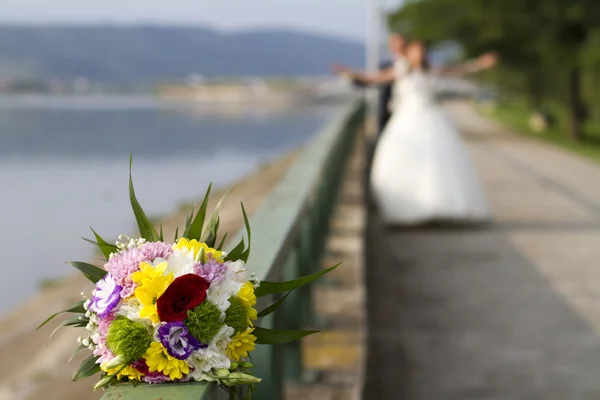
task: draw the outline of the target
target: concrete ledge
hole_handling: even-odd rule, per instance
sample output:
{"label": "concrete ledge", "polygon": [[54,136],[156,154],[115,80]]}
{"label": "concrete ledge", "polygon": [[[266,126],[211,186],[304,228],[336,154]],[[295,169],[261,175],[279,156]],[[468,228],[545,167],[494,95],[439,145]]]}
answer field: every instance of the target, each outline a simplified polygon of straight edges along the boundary
{"label": "concrete ledge", "polygon": [[308,370],[319,372],[320,381],[311,384],[289,383],[286,388],[286,400],[357,400],[361,398],[364,381],[366,356],[366,315],[364,265],[365,214],[363,173],[364,163],[364,137],[360,136],[357,142],[354,151],[347,168],[342,187],[331,222],[331,233],[326,245],[326,254],[322,262],[322,268],[327,268],[340,262],[341,266],[331,273],[326,281],[316,285],[312,294],[317,317],[326,321],[327,329],[316,335],[308,337],[302,341],[304,367]]}

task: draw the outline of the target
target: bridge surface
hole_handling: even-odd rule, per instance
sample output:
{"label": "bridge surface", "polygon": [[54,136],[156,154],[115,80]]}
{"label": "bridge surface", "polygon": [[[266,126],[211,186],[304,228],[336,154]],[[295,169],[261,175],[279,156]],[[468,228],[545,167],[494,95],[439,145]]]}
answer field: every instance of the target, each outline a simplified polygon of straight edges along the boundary
{"label": "bridge surface", "polygon": [[494,222],[491,226],[474,230],[441,229],[387,230],[374,214],[370,214],[367,230],[367,312],[369,327],[366,399],[450,400],[487,399],[600,399],[600,166],[563,150],[513,134],[480,116],[467,104],[455,103],[448,107],[462,131],[486,188],[493,210]]}

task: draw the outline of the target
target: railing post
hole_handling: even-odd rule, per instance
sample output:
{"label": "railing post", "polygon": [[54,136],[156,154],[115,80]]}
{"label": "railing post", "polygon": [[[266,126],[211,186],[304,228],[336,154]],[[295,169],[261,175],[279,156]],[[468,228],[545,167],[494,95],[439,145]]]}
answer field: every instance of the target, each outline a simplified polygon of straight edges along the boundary
{"label": "railing post", "polygon": [[[252,361],[255,366],[253,370],[254,375],[262,378],[262,382],[256,386],[256,390],[253,394],[253,399],[266,400],[282,399],[283,388],[282,384],[281,361],[281,345],[257,345],[256,349],[252,353]],[[275,316],[271,314],[259,320],[262,328],[275,329]]]}
{"label": "railing post", "polygon": [[[300,292],[296,290],[291,293],[278,311],[276,319],[277,326],[283,329],[302,329],[303,300]],[[302,376],[302,358],[301,343],[298,341],[282,345],[284,377],[288,381],[296,381]],[[301,265],[299,261],[301,257],[301,249],[295,248],[284,265],[283,276],[283,280],[291,280],[301,276]]]}

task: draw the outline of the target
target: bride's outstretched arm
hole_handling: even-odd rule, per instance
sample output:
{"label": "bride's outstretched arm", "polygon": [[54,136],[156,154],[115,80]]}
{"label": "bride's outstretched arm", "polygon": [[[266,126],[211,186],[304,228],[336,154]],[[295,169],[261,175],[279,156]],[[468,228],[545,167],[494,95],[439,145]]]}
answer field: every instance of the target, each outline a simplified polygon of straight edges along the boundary
{"label": "bride's outstretched arm", "polygon": [[497,53],[491,52],[484,54],[473,60],[470,60],[464,63],[452,66],[447,66],[435,68],[433,72],[438,75],[447,76],[463,76],[469,74],[475,73],[489,69],[496,65],[498,61]]}
{"label": "bride's outstretched arm", "polygon": [[396,79],[396,74],[393,66],[381,70],[375,73],[366,73],[361,71],[357,71],[340,65],[334,64],[331,69],[338,75],[347,77],[364,84],[369,85],[376,85],[392,83]]}

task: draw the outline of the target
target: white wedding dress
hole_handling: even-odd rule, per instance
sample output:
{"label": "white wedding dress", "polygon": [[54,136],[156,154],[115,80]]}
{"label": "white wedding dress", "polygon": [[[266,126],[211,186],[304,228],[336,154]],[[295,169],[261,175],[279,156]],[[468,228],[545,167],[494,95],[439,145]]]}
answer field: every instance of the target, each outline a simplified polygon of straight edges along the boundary
{"label": "white wedding dress", "polygon": [[400,75],[395,84],[392,116],[382,134],[375,152],[371,174],[372,191],[385,224],[398,225],[415,225],[433,222],[447,222],[470,223],[484,222],[489,219],[489,209],[475,169],[472,165],[459,133],[442,109],[436,102],[432,76],[420,71]]}

